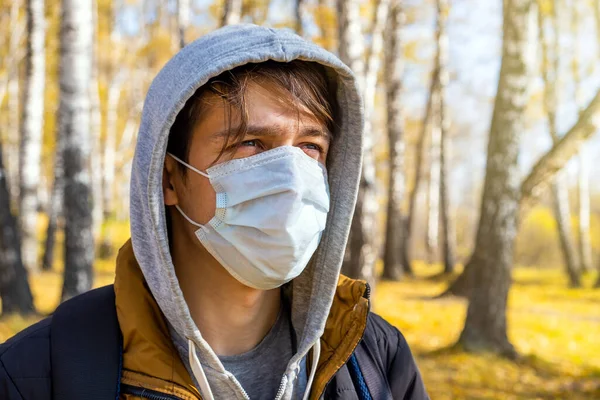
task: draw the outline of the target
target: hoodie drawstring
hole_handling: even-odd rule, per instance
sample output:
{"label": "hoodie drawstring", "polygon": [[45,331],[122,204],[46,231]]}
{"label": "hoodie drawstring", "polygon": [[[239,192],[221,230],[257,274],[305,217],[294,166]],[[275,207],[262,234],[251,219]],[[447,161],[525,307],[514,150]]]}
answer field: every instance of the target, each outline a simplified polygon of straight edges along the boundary
{"label": "hoodie drawstring", "polygon": [[214,400],[213,394],[201,364],[197,356],[195,347],[194,342],[190,339],[188,339],[189,362],[194,376],[200,387],[201,394],[205,400]]}
{"label": "hoodie drawstring", "polygon": [[320,339],[315,342],[313,349],[312,360],[311,370],[303,398],[303,400],[308,400],[316,372],[321,351]]}
{"label": "hoodie drawstring", "polygon": [[[197,356],[194,343],[191,339],[188,339],[189,359],[190,365],[195,378],[199,385],[202,396],[206,400],[214,400],[213,394],[201,364]],[[308,400],[316,372],[321,351],[320,339],[318,340],[313,347],[312,362],[311,369],[305,392],[302,400]]]}

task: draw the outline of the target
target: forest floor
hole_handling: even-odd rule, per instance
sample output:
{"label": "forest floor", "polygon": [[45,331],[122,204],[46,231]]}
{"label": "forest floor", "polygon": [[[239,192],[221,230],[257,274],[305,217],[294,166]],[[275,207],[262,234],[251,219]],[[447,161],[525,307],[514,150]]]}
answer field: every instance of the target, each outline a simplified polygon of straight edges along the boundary
{"label": "forest floor", "polygon": [[594,276],[590,274],[584,278],[585,289],[569,289],[564,274],[559,270],[543,270],[531,268],[518,268],[513,271],[513,284],[509,295],[508,314],[509,338],[521,356],[516,363],[491,354],[468,354],[454,346],[463,327],[467,303],[459,298],[433,298],[447,287],[449,280],[437,277],[440,268],[416,265],[417,278],[406,279],[401,282],[381,282],[376,288],[374,310],[400,329],[416,357],[431,399],[600,399],[600,289],[590,289]]}
{"label": "forest floor", "polygon": [[[436,277],[440,267],[418,264],[416,268],[417,277],[397,282],[381,282],[375,289],[374,310],[400,329],[406,338],[416,358],[432,400],[458,399],[600,399],[600,290],[590,289],[595,276],[590,274],[584,278],[585,289],[569,289],[562,271],[518,267],[513,273],[513,284],[509,297],[508,313],[509,337],[522,357],[516,363],[490,354],[468,354],[453,346],[461,332],[466,311],[466,301],[456,298],[433,298],[446,288],[449,278]],[[59,302],[62,279],[60,268],[51,271],[38,273],[31,280],[36,306],[41,315],[49,315]],[[0,343],[42,317],[24,318],[16,317],[0,318]],[[114,258],[96,262],[95,287],[112,283],[114,276]],[[117,229],[108,236],[116,243],[124,243],[129,229]]]}

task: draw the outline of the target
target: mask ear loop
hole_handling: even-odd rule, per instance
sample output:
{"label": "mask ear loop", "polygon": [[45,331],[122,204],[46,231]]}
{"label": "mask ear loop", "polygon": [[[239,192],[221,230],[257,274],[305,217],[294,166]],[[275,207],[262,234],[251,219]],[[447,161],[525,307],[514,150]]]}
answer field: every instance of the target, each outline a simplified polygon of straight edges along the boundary
{"label": "mask ear loop", "polygon": [[191,165],[185,162],[179,158],[172,154],[167,152],[167,154],[178,162],[195,172],[207,178],[210,178],[208,174],[197,169]]}
{"label": "mask ear loop", "polygon": [[197,227],[202,228],[204,226],[194,221],[186,215],[183,211],[179,206],[180,205],[175,205],[176,208],[179,212],[188,222]]}
{"label": "mask ear loop", "polygon": [[[209,178],[209,175],[199,170],[172,154],[168,152],[166,154],[173,158],[175,160],[188,168],[204,177]],[[179,206],[180,205],[175,205],[176,208],[180,213],[188,222],[197,227],[201,228],[204,226],[200,224],[199,224],[191,219],[191,218],[187,216]]]}

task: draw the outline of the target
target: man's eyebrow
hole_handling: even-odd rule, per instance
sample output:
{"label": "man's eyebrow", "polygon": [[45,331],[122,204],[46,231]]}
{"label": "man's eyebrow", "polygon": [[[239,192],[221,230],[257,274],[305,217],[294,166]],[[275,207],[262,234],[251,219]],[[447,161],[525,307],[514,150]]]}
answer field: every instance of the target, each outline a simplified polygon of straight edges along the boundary
{"label": "man's eyebrow", "polygon": [[317,137],[323,137],[329,141],[333,140],[333,135],[328,129],[313,127],[307,127],[302,130],[300,136]]}
{"label": "man's eyebrow", "polygon": [[[250,125],[246,127],[246,135],[254,137],[277,136],[284,134],[284,129],[279,126]],[[299,137],[322,137],[331,142],[333,135],[328,129],[312,126],[307,126],[302,128]],[[214,140],[224,139],[228,137],[230,132],[234,132],[239,128],[236,126],[232,126],[230,130],[228,129],[216,132],[211,135],[211,139]]]}

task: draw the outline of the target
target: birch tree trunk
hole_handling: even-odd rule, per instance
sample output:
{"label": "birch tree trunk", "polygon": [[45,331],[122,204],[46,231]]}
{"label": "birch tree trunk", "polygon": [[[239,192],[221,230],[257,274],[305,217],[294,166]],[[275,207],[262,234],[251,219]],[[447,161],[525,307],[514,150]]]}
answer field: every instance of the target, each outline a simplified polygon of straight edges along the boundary
{"label": "birch tree trunk", "polygon": [[337,3],[337,0],[334,1],[330,0],[317,0],[317,9],[315,17],[315,22],[320,30],[319,37],[322,46],[331,51],[332,51],[336,48],[338,36],[338,19],[331,16],[336,15],[336,5],[332,5],[332,3]]}
{"label": "birch tree trunk", "polygon": [[447,20],[450,9],[448,0],[437,0],[438,23],[438,27],[436,36],[437,40],[439,62],[439,98],[438,102],[439,112],[440,141],[439,184],[440,218],[443,242],[442,243],[443,253],[444,273],[450,273],[454,272],[455,259],[455,235],[454,226],[450,211],[451,207],[449,193],[448,193],[450,146],[449,140],[450,128],[450,120],[448,116],[445,98],[445,93],[449,78],[447,69],[448,57],[448,51]]}
{"label": "birch tree trunk", "polygon": [[56,238],[57,233],[61,227],[61,222],[64,222],[64,201],[64,164],[63,160],[65,141],[65,133],[61,123],[59,114],[59,125],[55,132],[55,139],[56,141],[54,155],[54,165],[53,163],[54,177],[50,197],[48,216],[48,222],[42,260],[42,270],[50,270],[54,267]]}
{"label": "birch tree trunk", "polygon": [[225,0],[224,6],[224,10],[221,21],[221,26],[236,24],[241,22],[242,10],[242,4],[243,4],[242,0]]}
{"label": "birch tree trunk", "polygon": [[557,174],[556,178],[551,187],[553,200],[552,203],[557,225],[566,273],[571,287],[581,287],[580,273],[576,263],[576,253],[571,234],[570,212],[568,208],[568,188],[566,184],[565,174],[562,171]]}
{"label": "birch tree trunk", "polygon": [[357,77],[359,85],[364,89],[365,64],[364,59],[365,45],[360,24],[360,10],[357,0],[344,1],[342,0],[337,0],[338,22],[339,50],[340,59],[348,65]]}
{"label": "birch tree trunk", "polygon": [[20,171],[19,167],[20,161],[19,128],[20,102],[20,98],[19,65],[14,65],[15,70],[11,74],[8,86],[8,97],[7,101],[8,109],[8,119],[7,168],[10,179],[10,194],[13,199],[12,203],[16,205],[17,210],[20,203]]}
{"label": "birch tree trunk", "polygon": [[454,235],[450,217],[448,192],[447,194],[448,148],[449,121],[447,117],[445,99],[444,97],[448,79],[448,74],[446,69],[448,46],[448,40],[446,32],[446,22],[449,11],[449,6],[447,0],[436,0],[437,15],[436,38],[437,49],[435,59],[433,76],[436,80],[433,86],[433,90],[430,96],[432,118],[431,127],[431,132],[428,199],[427,206],[427,226],[426,245],[428,262],[433,263],[437,256],[439,244],[440,222],[442,222],[444,267],[444,272],[452,272],[454,264]]}
{"label": "birch tree trunk", "polygon": [[[124,72],[119,65],[123,62],[122,45],[122,37],[119,31],[119,15],[123,13],[124,2],[120,0],[113,0],[112,5],[110,43],[112,61],[105,78],[109,85],[105,108],[105,130],[104,143],[98,138],[98,147],[97,162],[100,166],[98,180],[96,181],[96,171],[93,171],[94,177],[93,181],[94,187],[94,194],[98,192],[99,196],[94,195],[95,203],[101,204],[94,210],[102,211],[101,220],[106,220],[113,217],[117,209],[116,203],[117,197],[115,193],[116,169],[116,145],[118,114]],[[99,225],[94,231],[94,237],[98,239],[96,246],[99,258],[112,255],[114,245],[111,240],[111,232]],[[131,40],[126,47],[129,52],[135,53],[144,45],[150,36],[143,33],[135,40]],[[147,72],[147,66],[138,66],[136,80],[142,79]],[[181,6],[178,1],[177,7]]]}
{"label": "birch tree trunk", "polygon": [[27,0],[26,5],[27,27],[27,39],[25,63],[26,67],[25,87],[23,103],[23,114],[21,132],[19,167],[20,174],[19,207],[23,264],[28,271],[33,272],[38,271],[38,243],[37,239],[38,193],[37,189],[40,181],[40,171],[43,125],[44,109],[45,67],[45,35],[44,0]]}
{"label": "birch tree trunk", "polygon": [[579,216],[579,252],[581,265],[579,271],[591,271],[593,262],[592,257],[592,252],[590,226],[590,212],[589,167],[589,158],[585,150],[582,147],[579,152],[578,200]]}
{"label": "birch tree trunk", "polygon": [[303,23],[304,8],[305,6],[304,0],[296,0],[295,15],[295,27],[296,33],[300,36],[304,36]]}
{"label": "birch tree trunk", "polygon": [[464,328],[459,341],[466,350],[473,351],[485,350],[514,356],[515,351],[507,336],[506,313],[507,299],[511,281],[510,272],[513,261],[514,240],[516,235],[520,196],[518,155],[520,134],[523,130],[524,111],[527,98],[527,70],[524,57],[527,49],[528,15],[531,4],[530,0],[504,0],[504,12],[502,60],[498,87],[490,131],[485,179],[480,216],[475,248],[469,262],[473,267],[475,284],[469,295],[469,304]]}
{"label": "birch tree trunk", "polygon": [[11,212],[10,197],[8,190],[7,174],[4,167],[2,143],[0,140],[0,297],[2,305],[2,315],[12,314],[10,313],[31,314],[35,312],[32,295],[30,289],[27,277],[27,271],[24,267],[21,257],[21,247],[16,219]]}
{"label": "birch tree trunk", "polygon": [[363,67],[364,45],[360,24],[359,3],[355,0],[338,0],[339,30],[339,51],[340,57],[357,75],[359,79],[363,78],[362,89],[364,96],[365,122],[363,141],[363,164],[357,203],[352,223],[348,250],[349,254],[342,267],[342,272],[350,277],[364,279],[373,285],[375,278],[375,264],[378,252],[376,242],[376,219],[378,207],[376,188],[375,166],[373,152],[372,122],[378,73],[381,65],[380,58],[383,45],[383,33],[387,19],[389,4],[389,0],[379,0],[376,5],[374,18],[371,31],[372,35],[371,48],[367,56],[366,68]]}
{"label": "birch tree trunk", "polygon": [[440,94],[440,84],[436,84],[436,90],[432,95],[432,102],[434,122],[431,125],[431,134],[429,152],[429,171],[427,203],[427,221],[426,240],[427,262],[430,264],[434,263],[437,257],[439,230],[439,217],[440,201],[439,197],[440,191],[440,157],[441,143],[440,110],[441,103]]}
{"label": "birch tree trunk", "polygon": [[450,167],[449,162],[451,152],[450,150],[449,129],[447,125],[446,107],[442,106],[440,111],[442,131],[441,133],[440,154],[440,216],[442,235],[443,240],[442,244],[444,271],[445,274],[455,273],[455,258],[456,236],[454,222],[451,212],[451,202],[448,187]]}
{"label": "birch tree trunk", "polygon": [[100,107],[99,82],[99,61],[98,57],[99,53],[99,37],[98,33],[99,29],[98,20],[98,4],[97,0],[93,0],[93,33],[94,37],[93,54],[92,79],[90,83],[90,97],[91,103],[90,122],[90,130],[92,142],[92,149],[90,162],[92,178],[93,208],[92,214],[93,226],[92,230],[94,238],[98,238],[100,234],[103,218],[103,185],[101,137],[102,131],[102,117]]}
{"label": "birch tree trunk", "polygon": [[[554,1],[552,5],[551,22],[553,32],[552,51],[552,60],[550,60],[550,44],[546,35],[542,10],[538,8],[538,20],[539,42],[541,46],[542,60],[542,75],[544,82],[544,106],[547,116],[549,133],[554,145],[559,141],[559,137],[556,124],[557,89],[559,45],[558,37],[559,33],[556,8],[559,1]],[[577,268],[576,253],[571,231],[571,219],[566,176],[559,173],[551,186],[553,212],[556,220],[560,244],[563,256],[564,266],[571,286],[576,287],[580,286],[579,274]]]}
{"label": "birch tree trunk", "polygon": [[114,213],[115,209],[114,202],[115,198],[114,194],[115,186],[116,162],[117,126],[118,118],[118,112],[121,93],[121,76],[115,76],[109,87],[107,101],[106,128],[103,157],[103,166],[104,170],[103,177],[104,181],[103,188],[103,202],[104,218],[110,218]]}
{"label": "birch tree trunk", "polygon": [[[585,271],[591,271],[592,267],[592,252],[590,236],[590,204],[589,181],[589,167],[584,150],[580,149],[579,155],[578,174],[578,194],[579,238],[578,245],[580,266],[580,270]],[[575,103],[580,114],[583,107],[583,97],[581,79],[579,58],[581,54],[581,50],[579,32],[579,24],[582,19],[581,6],[580,2],[575,1],[572,5],[571,24],[571,32],[574,38],[572,58],[572,70],[575,89]]]}
{"label": "birch tree trunk", "polygon": [[92,192],[89,169],[91,138],[89,131],[90,119],[90,102],[88,85],[92,77],[92,0],[62,0],[62,12],[60,36],[61,42],[60,65],[60,93],[59,128],[63,131],[65,142],[63,157],[65,172],[64,208],[65,222],[65,261],[64,284],[61,298],[63,301],[88,290],[92,287],[94,250],[92,230]]}
{"label": "birch tree trunk", "polygon": [[9,43],[7,68],[8,80],[7,90],[8,94],[7,104],[8,106],[7,131],[6,167],[9,179],[11,200],[11,203],[17,210],[20,203],[20,163],[19,159],[20,151],[19,123],[20,109],[20,73],[21,49],[20,42],[25,29],[24,25],[19,17],[19,10],[22,5],[21,0],[13,0],[10,10],[10,29],[11,33]]}
{"label": "birch tree trunk", "polygon": [[420,133],[416,147],[416,156],[413,170],[414,172],[412,187],[409,194],[409,199],[408,214],[406,220],[405,236],[403,246],[403,260],[404,272],[409,275],[413,275],[412,261],[411,256],[411,242],[413,230],[417,215],[416,208],[420,186],[422,181],[424,158],[426,147],[427,132],[429,131],[433,104],[433,96],[437,88],[439,81],[438,77],[439,73],[439,69],[434,67],[432,74],[428,97]]}
{"label": "birch tree trunk", "polygon": [[177,14],[179,45],[180,48],[183,48],[186,44],[185,34],[189,25],[190,7],[190,0],[177,0]]}
{"label": "birch tree trunk", "polygon": [[596,28],[596,39],[598,48],[600,48],[600,2],[596,1],[592,2],[594,9],[594,13]]}
{"label": "birch tree trunk", "polygon": [[55,252],[56,236],[59,226],[59,222],[62,218],[63,214],[64,176],[63,157],[64,147],[61,130],[57,131],[57,140],[54,163],[54,180],[52,188],[48,218],[48,223],[42,261],[42,270],[51,270],[54,264],[54,256]]}
{"label": "birch tree trunk", "polygon": [[[600,92],[599,91],[581,114],[579,119],[553,147],[540,157],[531,169],[529,173],[521,182],[520,186],[521,208],[526,209],[537,199],[547,183],[552,181],[557,173],[567,164],[569,160],[577,154],[581,145],[600,129]],[[466,296],[474,284],[474,264],[469,262],[462,273],[441,296],[449,294],[461,296]]]}
{"label": "birch tree trunk", "polygon": [[131,168],[133,155],[130,150],[135,146],[135,137],[139,129],[139,115],[141,115],[141,108],[143,103],[141,102],[135,117],[128,118],[126,125],[122,134],[122,137],[117,154],[122,166],[122,175],[119,186],[119,199],[121,199],[121,203],[118,209],[116,216],[118,220],[123,221],[129,219],[129,208],[130,188]]}
{"label": "birch tree trunk", "polygon": [[[354,0],[337,0],[338,22],[338,53],[342,61],[346,63],[355,74],[360,88],[364,94],[365,64],[364,59],[365,45],[360,25],[360,11],[358,2]],[[358,278],[361,274],[361,266],[365,264],[364,256],[371,257],[368,253],[369,248],[363,249],[366,239],[366,228],[363,224],[363,206],[364,202],[362,186],[363,182],[361,178],[356,207],[353,218],[345,256],[342,266],[342,273],[351,277]]]}
{"label": "birch tree trunk", "polygon": [[402,203],[405,191],[404,162],[405,145],[404,140],[404,123],[402,105],[402,81],[403,77],[402,28],[404,26],[405,16],[399,0],[394,0],[391,7],[385,53],[385,75],[387,106],[387,129],[389,144],[389,165],[388,198],[385,241],[383,279],[396,280],[401,278],[403,274],[402,246],[404,242],[405,227],[402,209]]}

